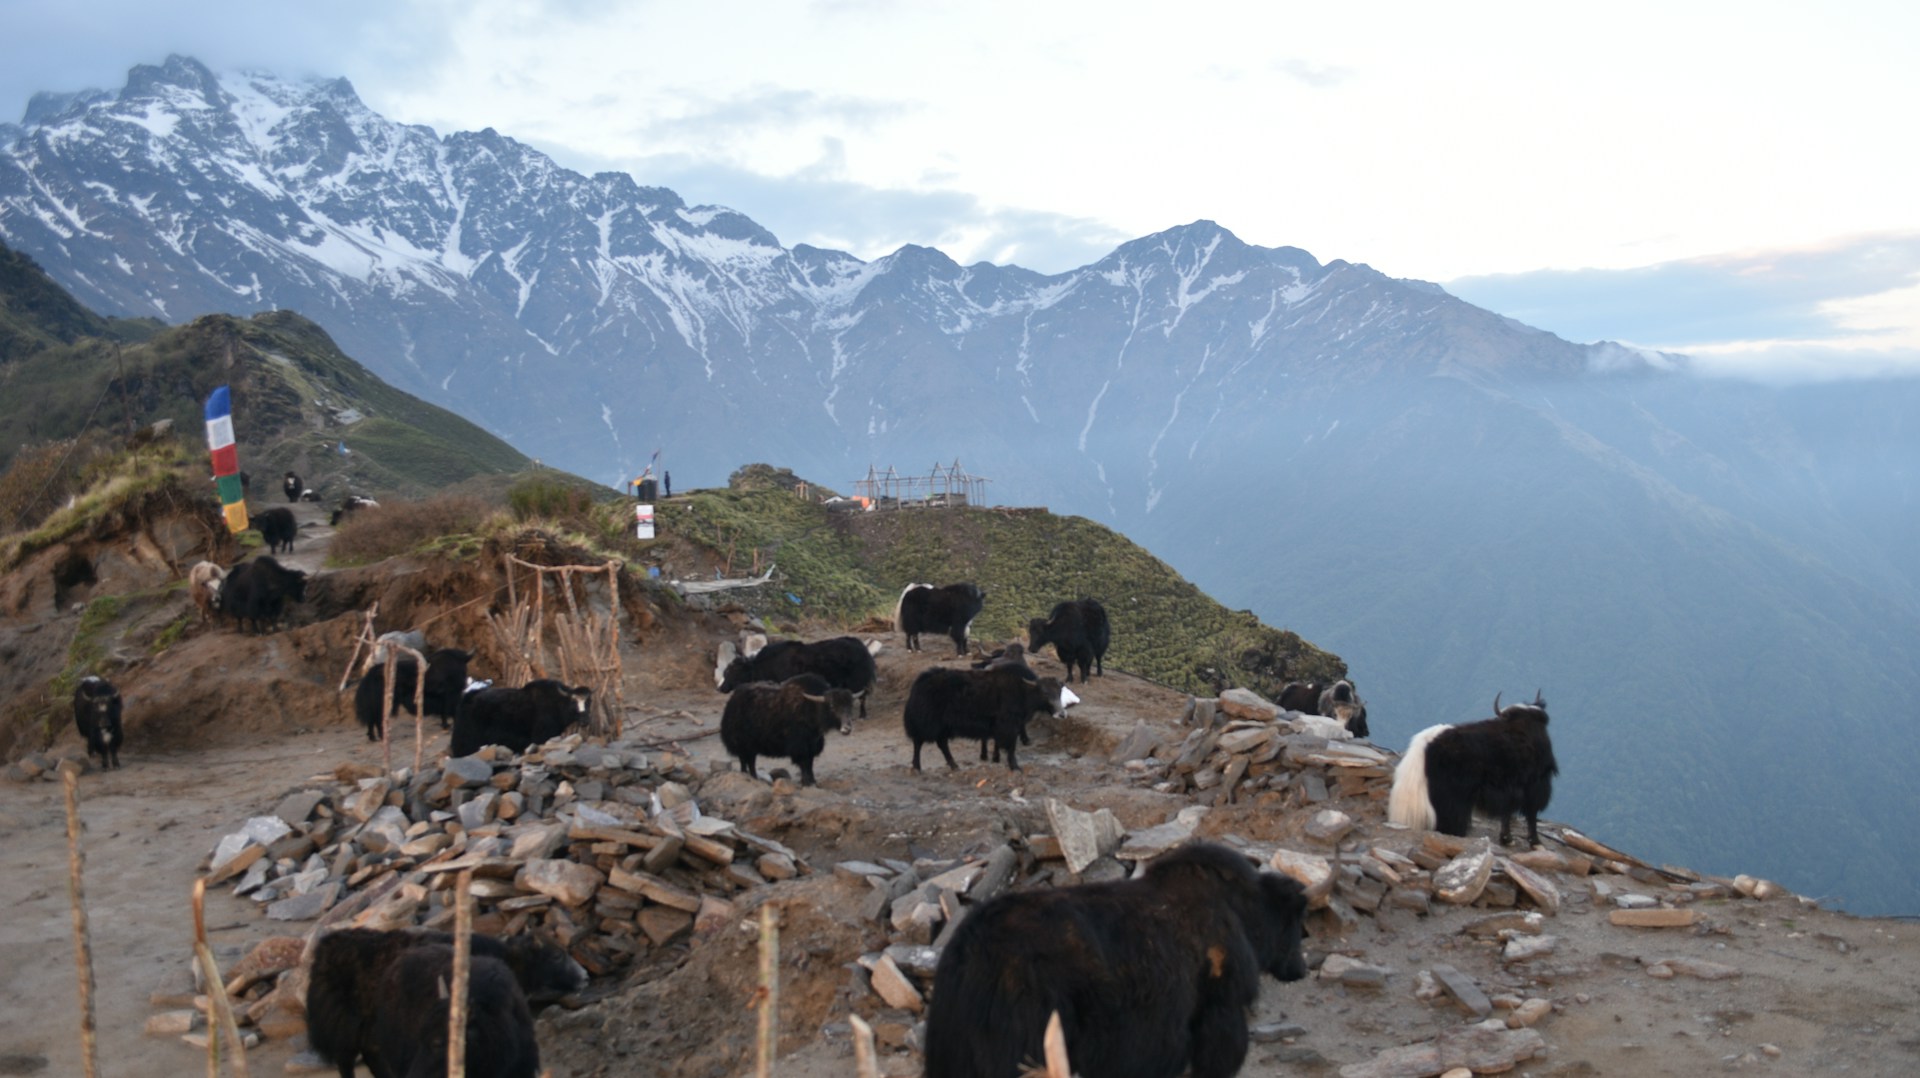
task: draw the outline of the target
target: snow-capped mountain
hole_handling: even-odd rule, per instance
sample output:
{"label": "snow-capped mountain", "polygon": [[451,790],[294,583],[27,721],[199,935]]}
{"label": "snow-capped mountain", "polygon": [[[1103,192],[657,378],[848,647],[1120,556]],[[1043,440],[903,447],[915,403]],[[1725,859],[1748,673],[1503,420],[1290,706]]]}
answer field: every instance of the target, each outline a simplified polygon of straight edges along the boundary
{"label": "snow-capped mountain", "polygon": [[[912,473],[958,457],[1000,501],[1084,514],[1121,528],[1212,593],[1343,655],[1353,667],[1379,739],[1395,746],[1429,722],[1481,718],[1495,691],[1547,694],[1563,773],[1552,814],[1680,863],[1775,876],[1802,890],[1843,894],[1861,910],[1917,912],[1920,836],[1887,817],[1887,797],[1911,796],[1920,636],[1920,394],[1910,382],[1787,393],[1701,381],[1662,369],[1677,361],[1607,344],[1577,345],[1460,301],[1437,287],[1291,248],[1261,249],[1204,220],[1131,241],[1090,266],[1050,276],[909,247],[872,261],[780,241],[746,217],[614,174],[583,176],[492,130],[444,135],[380,118],[343,83],[222,75],[178,57],[134,71],[122,90],[36,98],[20,125],[0,125],[0,235],[98,311],[180,321],[203,312],[293,308],[325,327],[347,353],[400,387],[472,418],[533,456],[615,484],[660,448],[682,487],[721,481],[739,463],[768,460],[843,491],[872,464]],[[1103,596],[1125,632],[1124,596]]]}
{"label": "snow-capped mountain", "polygon": [[[908,466],[970,452],[980,472],[1011,466],[1029,427],[1070,427],[1079,464],[1123,515],[1151,511],[1169,478],[1160,460],[1286,387],[1384,375],[1464,374],[1510,365],[1570,377],[1596,362],[1596,352],[1508,322],[1432,288],[1340,262],[1322,266],[1302,250],[1252,248],[1208,221],[1131,242],[1095,265],[1052,277],[984,264],[962,268],[935,250],[909,247],[872,262],[802,246],[790,250],[748,218],[610,173],[585,177],[492,130],[447,135],[390,121],[367,109],[344,80],[292,83],[261,75],[222,76],[177,55],[159,67],[136,67],[120,92],[36,97],[23,125],[0,132],[0,239],[28,252],[95,309],[179,321],[202,313],[291,307],[317,319],[351,353],[397,385],[465,412],[532,453],[610,482],[664,444],[689,478],[717,479],[742,459],[776,459],[842,486],[872,463]],[[973,449],[984,409],[1007,444]]]}

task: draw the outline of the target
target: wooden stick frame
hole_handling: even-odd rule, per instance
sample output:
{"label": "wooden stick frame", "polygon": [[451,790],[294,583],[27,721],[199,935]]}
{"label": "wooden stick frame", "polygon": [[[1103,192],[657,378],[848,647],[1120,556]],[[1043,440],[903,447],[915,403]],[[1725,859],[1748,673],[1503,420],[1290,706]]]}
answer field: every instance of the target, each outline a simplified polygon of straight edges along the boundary
{"label": "wooden stick frame", "polygon": [[[552,676],[544,659],[551,635],[551,649],[560,678],[571,684],[585,684],[593,690],[594,703],[588,727],[589,735],[618,738],[624,726],[624,690],[619,645],[620,596],[619,581],[620,562],[611,560],[599,565],[543,566],[506,553],[503,557],[510,606],[508,613],[488,617],[497,642],[508,659],[501,676],[511,683],[523,683],[531,678]],[[576,578],[591,577],[606,573],[609,608],[604,618],[590,609],[584,610],[576,594]],[[550,634],[547,615],[547,577],[558,577],[558,591],[567,611],[554,615]],[[517,580],[522,570],[532,572],[531,595],[525,595]]]}

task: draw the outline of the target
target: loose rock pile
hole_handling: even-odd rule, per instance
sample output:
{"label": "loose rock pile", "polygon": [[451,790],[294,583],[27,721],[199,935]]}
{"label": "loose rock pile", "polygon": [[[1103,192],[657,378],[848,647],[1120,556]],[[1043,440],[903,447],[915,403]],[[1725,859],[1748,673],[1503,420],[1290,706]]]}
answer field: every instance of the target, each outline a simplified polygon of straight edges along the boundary
{"label": "loose rock pile", "polygon": [[[531,929],[547,932],[594,976],[605,975],[693,932],[709,934],[736,918],[731,895],[811,871],[791,849],[700,811],[687,785],[696,778],[685,755],[621,745],[587,744],[576,734],[516,756],[493,747],[413,773],[405,768],[388,777],[375,768],[347,766],[285,796],[271,815],[256,817],[220,841],[205,867],[210,884],[225,884],[259,903],[268,919],[318,922],[312,931],[342,927],[448,929],[452,924],[454,886],[461,871],[472,870],[476,931],[503,937]],[[275,1036],[298,1031],[304,985],[294,976],[272,988],[269,975],[237,988],[248,999],[243,1019]],[[297,968],[300,948],[271,975]]]}
{"label": "loose rock pile", "polygon": [[[1088,814],[1049,800],[1050,833],[1031,834],[980,857],[961,861],[842,862],[835,871],[871,886],[862,914],[889,929],[889,946],[860,957],[861,980],[883,1006],[872,1022],[884,1046],[917,1047],[918,1021],[942,949],[968,910],[1010,889],[1123,878],[1157,855],[1192,838],[1212,806],[1247,801],[1299,816],[1298,841],[1261,844],[1229,834],[1215,836],[1304,884],[1311,911],[1317,978],[1353,990],[1385,990],[1397,973],[1340,944],[1366,918],[1398,911],[1425,918],[1457,906],[1485,910],[1459,931],[1485,946],[1496,973],[1482,982],[1448,964],[1412,972],[1411,988],[1422,1000],[1459,1005],[1468,1021],[1430,1042],[1404,1047],[1341,1071],[1352,1078],[1436,1074],[1450,1067],[1503,1070],[1537,1054],[1545,1044],[1534,1028],[1555,1006],[1530,990],[1576,970],[1581,959],[1555,958],[1560,940],[1544,929],[1565,905],[1612,905],[1612,924],[1639,927],[1705,926],[1692,905],[1700,900],[1743,896],[1761,900],[1784,892],[1767,881],[1706,879],[1680,868],[1656,868],[1566,828],[1542,828],[1546,848],[1508,851],[1489,839],[1416,832],[1353,816],[1332,804],[1386,800],[1396,757],[1348,736],[1336,722],[1282,710],[1240,689],[1215,700],[1194,701],[1187,713],[1188,734],[1142,722],[1108,756],[1141,783],[1198,801],[1158,826],[1127,830],[1106,810]],[[1699,961],[1664,960],[1647,967],[1647,976],[1737,977],[1731,968],[1704,969]],[[1255,1040],[1291,1040],[1306,1031],[1285,1025],[1254,1029]],[[1310,1049],[1291,1049],[1299,1060],[1316,1058]]]}

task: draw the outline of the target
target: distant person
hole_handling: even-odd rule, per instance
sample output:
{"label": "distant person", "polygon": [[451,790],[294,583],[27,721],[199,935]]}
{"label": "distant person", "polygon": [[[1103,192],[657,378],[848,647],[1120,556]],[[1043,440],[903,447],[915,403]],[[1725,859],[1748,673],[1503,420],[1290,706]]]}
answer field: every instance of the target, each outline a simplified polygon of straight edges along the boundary
{"label": "distant person", "polygon": [[663,472],[664,492],[666,498],[671,498],[672,494],[672,488],[671,475],[670,471]]}

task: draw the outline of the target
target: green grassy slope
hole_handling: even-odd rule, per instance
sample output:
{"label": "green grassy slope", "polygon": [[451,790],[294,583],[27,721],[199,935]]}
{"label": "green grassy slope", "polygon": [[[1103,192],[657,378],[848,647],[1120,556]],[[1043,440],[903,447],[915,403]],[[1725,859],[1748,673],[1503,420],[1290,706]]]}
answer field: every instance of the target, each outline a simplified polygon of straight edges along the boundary
{"label": "green grassy slope", "polygon": [[524,455],[465,419],[392,388],[342,353],[318,326],[291,312],[267,312],[248,319],[213,315],[161,331],[146,341],[122,346],[93,336],[45,347],[0,366],[0,466],[26,445],[74,436],[89,430],[119,433],[166,418],[190,441],[201,428],[203,400],[217,385],[230,384],[241,467],[257,478],[255,501],[275,499],[280,473],[293,469],[330,500],[348,492],[419,495],[477,476],[513,474],[529,463]]}
{"label": "green grassy slope", "polygon": [[1227,610],[1137,544],[1093,521],[1035,510],[965,509],[863,513],[834,511],[781,490],[700,490],[661,504],[656,513],[663,538],[731,552],[739,574],[755,555],[778,568],[777,587],[734,594],[779,622],[805,617],[840,624],[890,617],[899,592],[908,582],[977,582],[989,595],[972,637],[984,643],[1024,637],[1027,622],[1062,600],[1090,596],[1104,603],[1114,626],[1108,665],[1200,694],[1240,684],[1272,696],[1288,679],[1328,679],[1345,674],[1345,663],[1288,632],[1264,625],[1249,612]]}

